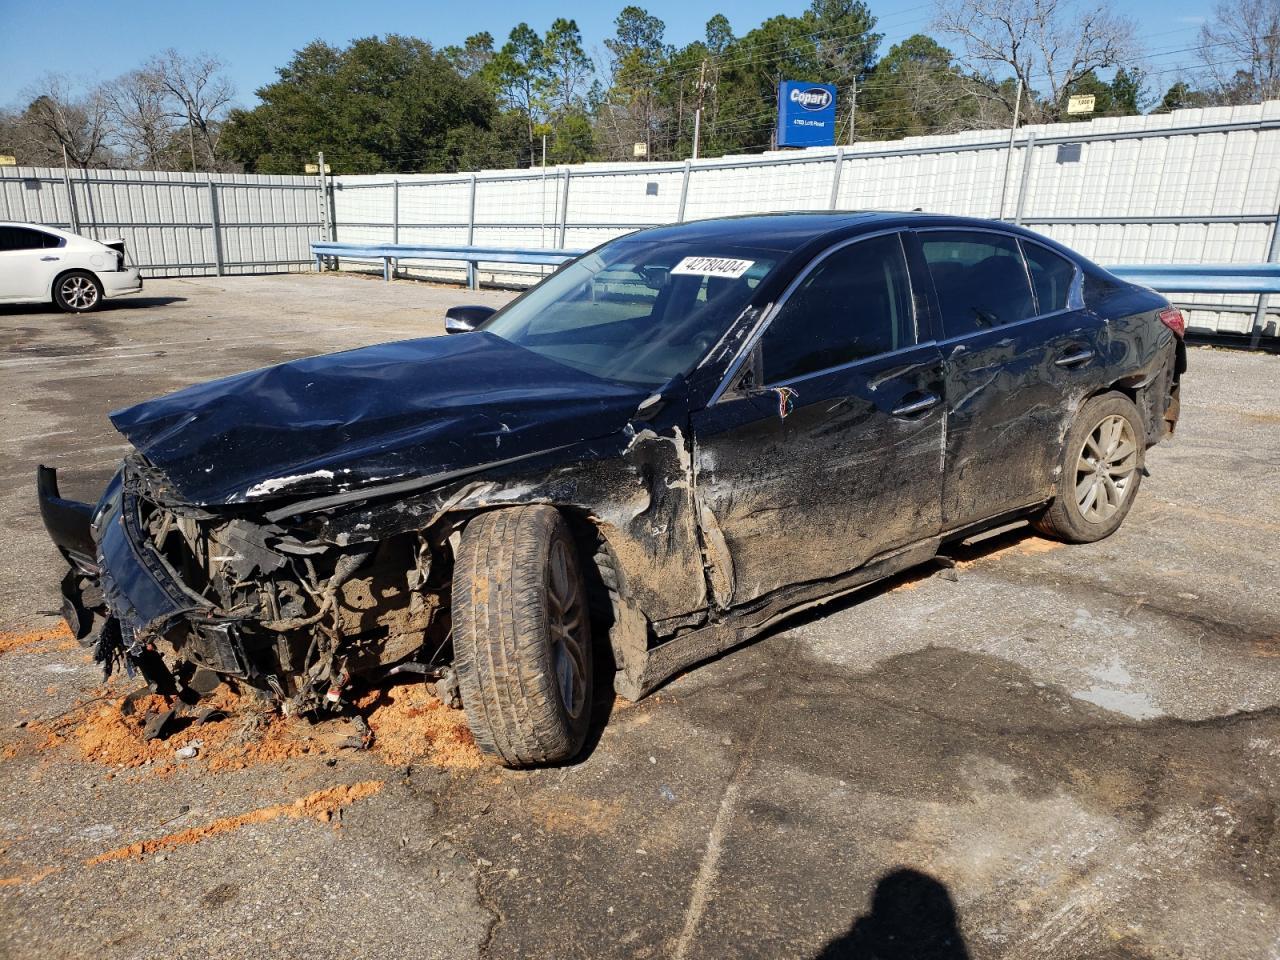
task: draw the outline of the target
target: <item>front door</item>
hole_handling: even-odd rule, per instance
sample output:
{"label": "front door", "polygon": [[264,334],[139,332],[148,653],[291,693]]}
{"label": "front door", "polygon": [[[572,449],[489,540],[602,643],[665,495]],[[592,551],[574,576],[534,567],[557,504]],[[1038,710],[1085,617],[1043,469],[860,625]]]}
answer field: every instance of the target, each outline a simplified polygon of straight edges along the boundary
{"label": "front door", "polygon": [[707,549],[727,553],[732,575],[718,578],[716,601],[721,607],[744,603],[787,585],[832,577],[856,568],[886,550],[937,534],[940,526],[942,421],[942,360],[933,342],[918,343],[916,309],[900,234],[890,233],[840,245],[816,260],[785,295],[752,354],[753,382],[737,386],[693,418],[695,484]]}

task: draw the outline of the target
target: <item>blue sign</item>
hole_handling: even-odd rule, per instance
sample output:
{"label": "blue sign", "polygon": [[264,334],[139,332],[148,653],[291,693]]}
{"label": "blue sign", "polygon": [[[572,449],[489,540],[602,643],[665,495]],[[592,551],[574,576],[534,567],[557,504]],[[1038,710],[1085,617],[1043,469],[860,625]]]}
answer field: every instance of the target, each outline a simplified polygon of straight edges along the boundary
{"label": "blue sign", "polygon": [[836,86],[828,84],[817,84],[783,80],[778,86],[777,146],[785,147],[832,146],[835,141],[836,109]]}

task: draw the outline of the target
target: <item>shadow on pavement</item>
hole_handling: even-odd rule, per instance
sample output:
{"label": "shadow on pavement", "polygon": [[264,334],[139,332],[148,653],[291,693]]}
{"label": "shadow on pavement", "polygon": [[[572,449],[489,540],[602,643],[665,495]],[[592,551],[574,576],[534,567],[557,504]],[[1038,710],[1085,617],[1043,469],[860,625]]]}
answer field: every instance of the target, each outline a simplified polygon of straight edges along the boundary
{"label": "shadow on pavement", "polygon": [[[164,306],[186,301],[187,297],[167,296],[126,296],[121,298],[104,299],[96,313]],[[0,305],[0,316],[13,315],[59,313],[58,309],[52,302],[44,303]]]}
{"label": "shadow on pavement", "polygon": [[872,900],[870,912],[856,919],[846,933],[828,943],[813,960],[968,960],[969,954],[958,925],[956,911],[947,887],[938,880],[915,870],[904,868],[888,873],[878,881]]}

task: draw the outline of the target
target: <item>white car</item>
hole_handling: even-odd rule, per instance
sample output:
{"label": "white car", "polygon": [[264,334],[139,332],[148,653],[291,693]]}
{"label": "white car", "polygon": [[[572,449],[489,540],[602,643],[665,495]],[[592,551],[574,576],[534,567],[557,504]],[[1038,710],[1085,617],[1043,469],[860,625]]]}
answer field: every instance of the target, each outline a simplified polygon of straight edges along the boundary
{"label": "white car", "polygon": [[124,240],[97,241],[57,228],[29,223],[0,221],[0,303],[54,303],[62,310],[79,313],[95,310],[103,299],[138,292],[143,288],[138,267],[126,265]]}

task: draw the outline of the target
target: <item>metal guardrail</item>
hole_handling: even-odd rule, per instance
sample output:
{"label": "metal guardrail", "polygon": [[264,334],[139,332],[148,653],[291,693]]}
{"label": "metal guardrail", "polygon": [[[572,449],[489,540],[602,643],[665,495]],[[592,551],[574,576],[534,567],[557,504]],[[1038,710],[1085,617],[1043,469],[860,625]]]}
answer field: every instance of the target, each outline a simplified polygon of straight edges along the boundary
{"label": "metal guardrail", "polygon": [[383,276],[388,282],[393,278],[394,264],[400,260],[434,260],[459,261],[467,264],[468,288],[476,289],[478,285],[477,268],[479,263],[508,263],[538,265],[558,265],[587,251],[574,249],[421,245],[411,244],[363,244],[320,241],[312,241],[311,246],[318,272],[324,270],[324,258],[383,261]]}
{"label": "metal guardrail", "polygon": [[[384,279],[391,280],[393,262],[400,260],[434,260],[459,261],[467,264],[473,279],[474,267],[481,262],[541,265],[557,265],[587,252],[582,249],[500,247],[399,244],[366,244],[314,241],[310,244],[319,269],[323,269],[323,258],[384,261]],[[1280,294],[1280,263],[1240,264],[1126,264],[1107,267],[1110,272],[1123,279],[1170,293]]]}
{"label": "metal guardrail", "polygon": [[1280,263],[1245,264],[1164,264],[1118,265],[1106,267],[1110,272],[1123,279],[1159,290],[1166,293],[1280,294]]}

